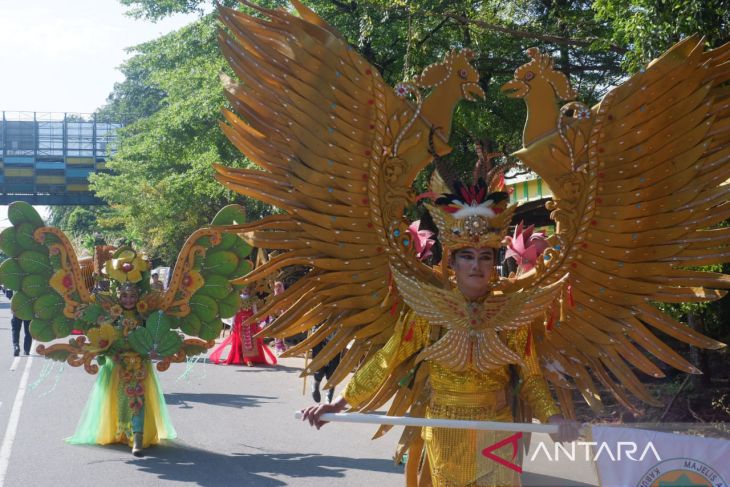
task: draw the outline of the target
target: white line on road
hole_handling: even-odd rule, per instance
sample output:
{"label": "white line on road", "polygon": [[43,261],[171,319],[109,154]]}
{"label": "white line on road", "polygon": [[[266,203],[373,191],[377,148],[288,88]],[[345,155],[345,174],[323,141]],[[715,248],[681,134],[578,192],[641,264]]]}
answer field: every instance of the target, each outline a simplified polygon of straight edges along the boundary
{"label": "white line on road", "polygon": [[11,371],[15,371],[19,362],[21,357],[17,356],[14,358],[9,370]]}
{"label": "white line on road", "polygon": [[[21,359],[21,357],[20,356],[16,356],[13,361],[9,370],[11,371],[15,371],[19,362]],[[33,341],[31,343],[31,350],[33,349],[33,345],[37,344],[35,343],[37,342]]]}
{"label": "white line on road", "polygon": [[33,357],[27,357],[25,366],[13,404],[5,433],[0,450],[0,487],[4,486],[10,455],[15,438],[20,417],[20,413],[30,373]]}

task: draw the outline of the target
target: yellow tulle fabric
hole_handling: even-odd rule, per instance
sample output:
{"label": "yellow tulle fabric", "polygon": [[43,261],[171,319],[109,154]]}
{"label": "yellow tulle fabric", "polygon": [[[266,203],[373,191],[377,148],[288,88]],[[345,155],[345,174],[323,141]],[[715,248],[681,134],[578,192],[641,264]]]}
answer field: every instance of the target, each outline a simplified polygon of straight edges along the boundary
{"label": "yellow tulle fabric", "polygon": [[[75,433],[68,441],[75,444],[105,444],[119,443],[131,445],[132,440],[131,427],[131,412],[123,388],[123,381],[121,377],[122,367],[110,360],[101,368],[98,378]],[[165,402],[156,375],[150,362],[146,360],[144,364],[148,372],[143,382],[144,394],[144,416],[143,443],[144,447],[157,444],[164,439],[172,439],[176,437],[176,433],[169,419]]]}

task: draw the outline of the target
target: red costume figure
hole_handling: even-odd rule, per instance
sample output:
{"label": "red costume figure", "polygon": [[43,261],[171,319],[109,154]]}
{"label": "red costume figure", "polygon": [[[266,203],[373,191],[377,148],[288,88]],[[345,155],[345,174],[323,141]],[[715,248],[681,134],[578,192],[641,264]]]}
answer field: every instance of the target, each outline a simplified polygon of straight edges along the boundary
{"label": "red costume figure", "polygon": [[[253,337],[260,330],[259,323],[248,321],[256,312],[256,296],[249,297],[248,294],[242,294],[242,307],[235,316],[231,334],[213,350],[209,357],[211,361],[217,364],[224,362],[229,365],[234,364],[238,365],[243,364],[250,366],[254,364],[262,364],[275,365],[277,361],[275,356],[269,347],[265,345],[262,339]],[[227,345],[231,346],[228,356],[224,361],[220,358]]]}

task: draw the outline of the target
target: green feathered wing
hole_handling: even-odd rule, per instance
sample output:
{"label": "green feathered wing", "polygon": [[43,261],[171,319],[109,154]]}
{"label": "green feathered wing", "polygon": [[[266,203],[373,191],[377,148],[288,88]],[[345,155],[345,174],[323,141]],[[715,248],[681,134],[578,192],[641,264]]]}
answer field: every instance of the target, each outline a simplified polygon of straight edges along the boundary
{"label": "green feathered wing", "polygon": [[31,320],[30,329],[32,335],[37,341],[46,342],[70,335],[74,328],[80,328],[85,332],[96,324],[102,310],[93,304],[91,296],[86,286],[77,257],[67,237],[58,229],[45,226],[43,220],[31,205],[25,202],[14,202],[8,206],[8,217],[12,225],[0,232],[0,250],[9,257],[0,267],[0,284],[14,291],[11,306],[12,313],[22,320]]}
{"label": "green feathered wing", "polygon": [[[195,232],[189,237],[178,256],[168,290],[163,294],[148,292],[140,297],[137,308],[144,318],[146,326],[134,328],[126,337],[118,336],[110,349],[132,349],[144,357],[179,359],[204,352],[221,331],[223,324],[221,320],[232,316],[239,310],[241,286],[231,284],[231,280],[240,278],[253,268],[248,258],[252,248],[236,235],[222,231],[222,225],[241,224],[245,221],[245,214],[240,206],[232,205],[221,210],[210,225]],[[16,201],[9,206],[8,215],[12,226],[0,233],[0,250],[10,257],[0,267],[0,283],[14,291],[11,307],[14,314],[23,320],[31,320],[31,333],[36,340],[46,342],[69,336],[74,329],[97,334],[102,323],[117,323],[123,325],[122,319],[112,315],[112,310],[117,301],[116,296],[100,293],[93,295],[86,287],[78,260],[68,238],[58,229],[44,226],[44,222],[30,204]],[[70,352],[81,354],[85,351],[73,343],[60,359],[65,359]],[[180,332],[209,342],[185,339]]]}
{"label": "green feathered wing", "polygon": [[237,205],[230,205],[221,210],[214,219],[211,226],[198,230],[189,237],[178,256],[168,289],[161,297],[151,294],[148,298],[150,311],[145,327],[137,329],[129,335],[130,345],[141,354],[153,352],[162,357],[173,355],[182,347],[187,355],[193,355],[207,350],[193,341],[179,341],[174,338],[178,329],[187,335],[209,341],[219,336],[223,326],[222,319],[232,317],[240,307],[240,286],[229,282],[250,272],[253,264],[247,259],[253,249],[236,235],[222,231],[218,226],[244,223],[245,219],[243,208]]}

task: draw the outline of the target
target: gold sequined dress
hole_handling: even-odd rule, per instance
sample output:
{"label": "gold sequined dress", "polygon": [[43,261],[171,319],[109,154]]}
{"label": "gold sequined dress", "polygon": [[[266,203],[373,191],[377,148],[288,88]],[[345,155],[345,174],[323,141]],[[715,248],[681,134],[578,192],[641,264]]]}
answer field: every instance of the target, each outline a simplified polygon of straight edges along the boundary
{"label": "gold sequined dress", "polygon": [[[482,454],[482,450],[513,434],[502,432],[479,432],[467,430],[425,427],[421,432],[426,458],[421,475],[416,479],[407,475],[407,485],[432,485],[436,487],[467,486],[520,486],[519,474],[514,470],[500,464]],[[511,403],[512,395],[509,366],[504,366],[482,373],[472,369],[460,372],[454,371],[438,363],[427,360],[420,367],[427,367],[430,395],[425,415],[430,418],[513,422]],[[397,366],[433,342],[431,327],[427,321],[411,313],[398,323],[399,328],[387,344],[372,357],[353,377],[342,395],[351,407],[358,408],[378,389]],[[506,345],[523,358],[523,365],[517,367],[519,379],[518,394],[532,409],[534,415],[542,422],[546,422],[549,417],[560,413],[542,376],[532,341],[526,328],[503,334]],[[514,461],[512,446],[507,445],[492,452],[510,463]],[[420,451],[409,451],[409,462],[422,456]]]}

